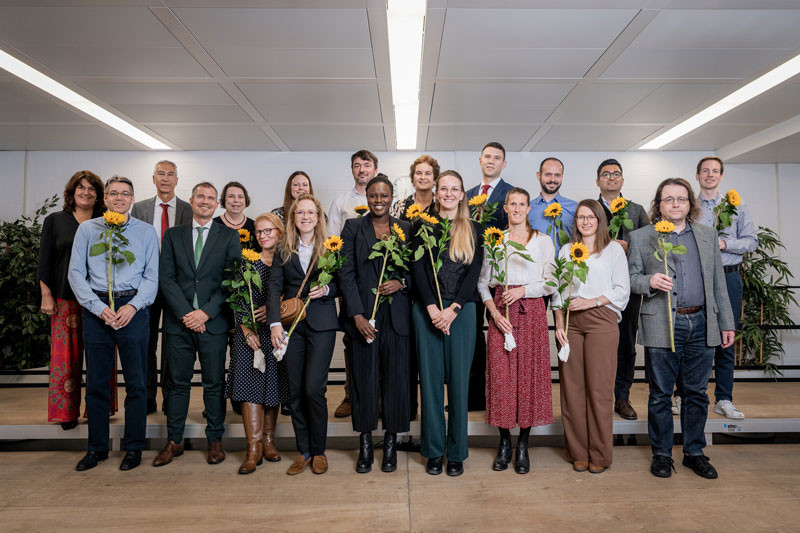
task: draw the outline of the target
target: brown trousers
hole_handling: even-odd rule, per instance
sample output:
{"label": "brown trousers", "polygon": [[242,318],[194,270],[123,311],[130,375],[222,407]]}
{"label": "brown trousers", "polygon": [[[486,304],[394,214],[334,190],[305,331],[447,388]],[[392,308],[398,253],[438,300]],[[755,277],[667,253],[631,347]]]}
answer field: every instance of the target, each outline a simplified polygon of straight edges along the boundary
{"label": "brown trousers", "polygon": [[607,467],[612,464],[613,442],[613,395],[616,372],[619,333],[616,313],[605,307],[570,313],[568,333],[570,352],[567,363],[559,362],[561,409],[566,441],[567,454],[571,461],[588,461],[595,465]]}

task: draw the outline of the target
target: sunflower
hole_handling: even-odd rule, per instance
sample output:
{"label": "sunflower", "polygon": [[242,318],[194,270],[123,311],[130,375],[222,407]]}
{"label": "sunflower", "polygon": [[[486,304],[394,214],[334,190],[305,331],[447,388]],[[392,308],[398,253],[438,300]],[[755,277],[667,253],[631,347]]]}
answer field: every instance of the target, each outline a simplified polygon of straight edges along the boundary
{"label": "sunflower", "polygon": [[571,259],[577,263],[581,264],[585,262],[590,254],[588,249],[584,243],[580,242],[576,242],[572,244],[570,251],[570,255]]}
{"label": "sunflower", "polygon": [[546,208],[544,212],[544,216],[554,218],[560,216],[562,212],[562,206],[557,202],[553,202]]}
{"label": "sunflower", "polygon": [[439,223],[439,220],[435,217],[424,212],[420,212],[419,216],[422,220],[432,225],[435,225]]}
{"label": "sunflower", "polygon": [[655,224],[655,230],[660,233],[672,233],[675,229],[674,224],[666,220],[661,220]]}
{"label": "sunflower", "polygon": [[124,214],[109,210],[104,213],[103,216],[104,219],[107,224],[117,226],[122,224],[126,221],[126,217]]}
{"label": "sunflower", "polygon": [[627,202],[624,198],[620,196],[612,201],[609,209],[612,213],[616,213],[627,206]]}
{"label": "sunflower", "polygon": [[360,216],[365,214],[369,211],[369,207],[366,205],[359,205],[357,206],[352,210]]}
{"label": "sunflower", "polygon": [[325,248],[329,251],[334,252],[338,251],[342,248],[343,244],[343,240],[338,235],[333,235],[327,239],[324,243]]}
{"label": "sunflower", "polygon": [[394,223],[392,227],[395,234],[399,237],[401,241],[405,242],[406,241],[406,237],[403,231],[400,226],[396,223]]}
{"label": "sunflower", "polygon": [[405,215],[407,219],[412,220],[420,216],[422,212],[422,208],[421,208],[420,204],[415,203],[410,205],[406,211]]}
{"label": "sunflower", "polygon": [[253,262],[258,261],[261,257],[259,253],[252,249],[244,248],[242,251],[242,256],[245,260]]}
{"label": "sunflower", "polygon": [[737,192],[732,189],[728,191],[727,196],[728,202],[734,207],[738,207],[741,203],[741,198]]}
{"label": "sunflower", "polygon": [[502,244],[504,238],[503,231],[495,227],[490,227],[485,230],[484,235],[484,241],[489,243],[492,246],[496,246]]}
{"label": "sunflower", "polygon": [[250,241],[251,236],[250,231],[244,228],[242,228],[237,230],[239,235],[240,241],[241,243],[245,243]]}
{"label": "sunflower", "polygon": [[481,194],[476,196],[469,200],[469,206],[478,206],[484,204],[488,198],[486,194]]}

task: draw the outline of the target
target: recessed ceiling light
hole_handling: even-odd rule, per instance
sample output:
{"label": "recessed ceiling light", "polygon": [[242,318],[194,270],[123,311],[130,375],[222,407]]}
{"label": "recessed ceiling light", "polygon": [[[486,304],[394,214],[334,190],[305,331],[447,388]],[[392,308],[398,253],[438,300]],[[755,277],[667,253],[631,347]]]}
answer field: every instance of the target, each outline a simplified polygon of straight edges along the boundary
{"label": "recessed ceiling light", "polygon": [[5,52],[0,49],[0,68],[1,68],[29,83],[87,114],[149,148],[156,150],[172,150],[169,146],[94,103],[58,82]]}
{"label": "recessed ceiling light", "polygon": [[396,149],[416,150],[418,124],[419,100],[424,24],[426,9],[426,0],[389,0],[387,8],[387,23],[392,93],[394,109],[396,136]]}
{"label": "recessed ceiling light", "polygon": [[800,73],[800,53],[798,55],[763,75],[660,135],[641,146],[639,150],[656,150],[666,145],[731,110]]}

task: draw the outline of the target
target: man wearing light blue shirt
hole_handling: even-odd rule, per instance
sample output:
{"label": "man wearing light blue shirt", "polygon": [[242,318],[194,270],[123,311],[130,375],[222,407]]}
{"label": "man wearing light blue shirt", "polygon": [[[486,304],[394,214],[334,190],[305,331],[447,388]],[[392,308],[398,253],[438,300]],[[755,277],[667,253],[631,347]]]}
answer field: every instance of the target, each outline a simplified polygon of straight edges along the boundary
{"label": "man wearing light blue shirt", "polygon": [[[87,370],[86,400],[89,428],[88,452],[75,468],[79,471],[89,470],[108,457],[110,397],[109,382],[115,371],[115,346],[118,350],[126,386],[125,413],[125,430],[122,444],[126,454],[120,466],[120,470],[129,470],[139,465],[145,441],[147,349],[149,330],[149,307],[155,299],[158,285],[159,244],[156,232],[152,225],[127,216],[134,199],[132,182],[127,178],[114,176],[105,185],[105,202],[110,210],[124,215],[126,220],[122,227],[123,235],[129,242],[121,248],[136,258],[131,262],[124,260],[112,267],[112,294],[109,293],[107,252],[92,256],[91,248],[102,240],[106,225],[102,216],[80,224],[75,236],[69,268],[68,279],[77,300],[83,308],[83,331]],[[113,310],[110,304],[110,295],[114,301]]]}
{"label": "man wearing light blue shirt", "polygon": [[[746,205],[742,203],[737,208],[737,214],[733,216],[730,227],[719,229],[718,243],[721,253],[728,294],[733,312],[736,329],[738,329],[742,305],[742,283],[739,270],[744,254],[755,251],[758,245],[757,229]],[[697,166],[696,178],[700,187],[698,199],[702,215],[698,222],[714,227],[716,217],[713,210],[722,202],[722,196],[718,189],[723,177],[724,165],[721,159],[712,156],[701,159]],[[732,404],[732,393],[734,378],[735,351],[733,346],[722,348],[718,346],[715,353],[715,412],[733,419],[741,419],[746,416]]]}
{"label": "man wearing light blue shirt", "polygon": [[[541,193],[531,201],[531,209],[529,215],[529,220],[532,227],[543,234],[547,234],[553,241],[557,257],[562,245],[569,240],[572,234],[575,213],[577,206],[577,202],[562,196],[559,192],[563,179],[564,165],[560,160],[554,157],[548,157],[541,162],[537,175],[541,188]],[[560,239],[554,227],[548,233],[548,228],[553,220],[544,216],[546,208],[555,201],[562,206],[561,224],[566,237],[565,241],[563,233]]]}

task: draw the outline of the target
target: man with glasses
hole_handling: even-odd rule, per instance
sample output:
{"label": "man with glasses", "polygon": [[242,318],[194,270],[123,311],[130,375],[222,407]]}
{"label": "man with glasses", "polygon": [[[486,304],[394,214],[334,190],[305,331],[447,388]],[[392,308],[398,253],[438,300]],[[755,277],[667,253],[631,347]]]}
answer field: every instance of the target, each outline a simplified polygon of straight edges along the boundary
{"label": "man with glasses", "polygon": [[[652,452],[651,473],[658,477],[669,477],[674,469],[672,455],[674,426],[671,408],[671,397],[679,375],[684,391],[680,420],[684,441],[683,464],[702,477],[715,480],[718,474],[703,452],[706,445],[705,428],[708,412],[708,397],[706,392],[713,362],[715,346],[729,347],[733,344],[735,326],[727,291],[716,231],[710,227],[696,222],[700,216],[700,209],[690,184],[682,178],[668,178],[659,185],[651,205],[650,218],[654,221],[667,221],[675,225],[672,233],[659,233],[652,224],[632,232],[630,236],[629,271],[631,278],[631,292],[643,296],[640,314],[639,343],[645,346],[650,388],[648,407],[648,428]],[[674,246],[682,246],[686,252],[666,254],[669,274],[665,274],[664,256],[658,258],[660,237]]]}
{"label": "man with glasses", "polygon": [[[109,228],[103,217],[94,218],[80,225],[75,236],[69,268],[68,279],[77,300],[83,308],[83,326],[87,373],[86,400],[89,428],[88,453],[77,463],[76,470],[81,471],[93,468],[108,457],[109,443],[110,382],[115,371],[115,347],[119,354],[126,387],[125,410],[125,430],[122,445],[126,453],[119,470],[129,470],[139,466],[146,433],[146,386],[147,344],[149,325],[149,307],[155,298],[158,286],[158,238],[153,227],[127,215],[134,200],[133,186],[129,178],[114,176],[105,184],[105,201],[110,211],[124,215],[123,227],[128,243],[121,250],[133,254],[133,262],[126,260],[114,265],[109,285],[108,251],[95,255],[90,252],[96,244],[105,240],[104,233]],[[110,298],[114,303],[114,309],[110,305]]]}
{"label": "man with glasses", "polygon": [[566,233],[568,241],[572,234],[575,212],[577,208],[577,202],[562,196],[559,191],[563,181],[564,165],[559,159],[551,156],[546,158],[541,162],[537,176],[541,189],[541,194],[531,200],[531,209],[529,215],[529,220],[532,227],[541,233],[549,236],[554,243],[556,257],[561,249],[562,243],[558,236],[558,232],[553,227],[548,234],[548,229],[551,225],[552,220],[545,216],[545,211],[550,204],[558,202],[562,208],[561,218],[562,230]]}
{"label": "man with glasses", "polygon": [[[617,368],[614,393],[615,397],[615,412],[626,420],[635,420],[639,417],[628,399],[634,376],[636,353],[636,337],[641,297],[637,295],[630,298],[619,323],[619,342],[617,354]],[[624,181],[621,164],[615,159],[607,159],[598,166],[596,183],[600,190],[599,202],[602,206],[609,224],[613,216],[610,207],[615,198],[623,197],[621,191]],[[623,225],[616,240],[626,252],[628,251],[631,232],[642,227],[649,225],[649,218],[641,205],[626,199],[628,205],[628,215],[633,225],[630,229]]]}

